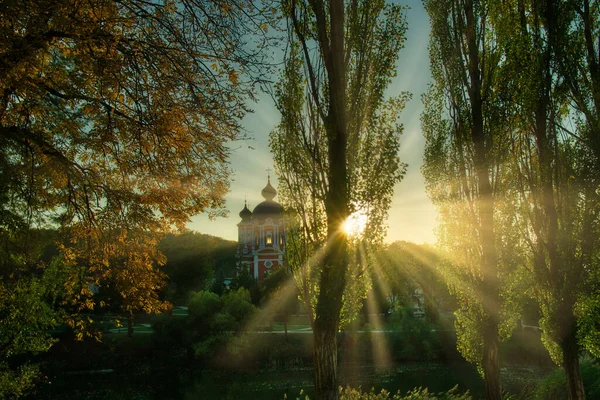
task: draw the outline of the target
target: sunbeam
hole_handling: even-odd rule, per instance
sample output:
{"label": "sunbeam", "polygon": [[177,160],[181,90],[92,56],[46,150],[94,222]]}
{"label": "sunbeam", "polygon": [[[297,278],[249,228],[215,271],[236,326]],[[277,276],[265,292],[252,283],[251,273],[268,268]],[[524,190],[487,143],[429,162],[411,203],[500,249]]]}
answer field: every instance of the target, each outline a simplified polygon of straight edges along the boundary
{"label": "sunbeam", "polygon": [[[367,302],[366,300],[368,321],[376,332],[372,332],[371,337],[371,343],[374,360],[376,368],[381,369],[386,369],[392,367],[392,361],[390,355],[391,350],[387,336],[386,330],[381,318],[379,307],[373,297],[373,293],[371,290],[367,296]],[[361,261],[363,265],[368,265],[367,255],[368,256],[366,245],[365,247],[362,243],[358,250]]]}
{"label": "sunbeam", "polygon": [[[313,267],[321,262],[325,254],[328,243],[314,253],[307,261],[303,262],[299,258],[296,260],[288,260],[288,265],[290,265],[292,274],[285,281],[279,290],[280,294],[276,298],[272,298],[256,313],[254,317],[245,324],[243,331],[249,332],[256,331],[257,327],[268,325],[273,319],[276,314],[281,311],[284,306],[296,292],[295,291],[296,287],[299,291],[308,290],[309,280]],[[309,316],[309,320],[312,326],[313,322],[312,307],[310,304],[306,304]],[[300,268],[294,268],[293,264],[300,265]]]}
{"label": "sunbeam", "polygon": [[390,355],[391,350],[385,329],[381,319],[380,312],[373,297],[371,292],[367,297],[367,302],[368,321],[374,329],[371,333],[371,343],[374,361],[377,369],[386,369],[392,367],[392,361]]}

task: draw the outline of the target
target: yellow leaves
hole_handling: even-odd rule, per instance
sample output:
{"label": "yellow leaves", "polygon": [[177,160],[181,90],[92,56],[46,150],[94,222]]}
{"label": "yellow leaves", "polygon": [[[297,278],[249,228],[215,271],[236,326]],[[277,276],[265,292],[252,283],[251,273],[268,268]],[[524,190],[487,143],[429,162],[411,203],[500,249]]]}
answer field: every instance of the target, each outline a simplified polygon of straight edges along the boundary
{"label": "yellow leaves", "polygon": [[[83,308],[91,311],[92,310],[94,309],[95,302],[89,298],[84,301],[84,306]],[[90,321],[91,323],[91,320]]]}
{"label": "yellow leaves", "polygon": [[164,10],[162,10],[166,13],[175,13],[177,10],[177,3],[176,5],[175,1],[166,1],[165,4]]}
{"label": "yellow leaves", "polygon": [[[75,11],[61,6],[55,10],[48,26],[40,26],[39,31],[71,32],[73,37],[52,39],[33,54],[9,63],[0,87],[15,87],[2,123],[22,127],[24,140],[33,148],[32,154],[15,154],[7,175],[24,176],[24,169],[35,164],[35,183],[20,192],[34,195],[33,204],[41,204],[39,211],[53,217],[58,215],[68,239],[59,245],[61,273],[55,286],[64,294],[58,301],[80,312],[108,306],[104,301],[99,301],[88,285],[92,282],[103,291],[123,292],[126,300],[137,305],[140,299],[156,296],[156,290],[164,286],[164,277],[156,267],[165,264],[165,259],[155,252],[147,233],[183,225],[189,214],[220,205],[224,191],[212,192],[216,180],[225,185],[227,176],[222,144],[237,136],[236,119],[244,113],[242,70],[231,71],[238,48],[235,34],[226,28],[218,32],[215,26],[206,27],[222,37],[223,41],[203,42],[200,34],[191,32],[177,15],[189,10],[178,9],[174,0],[166,0],[160,15],[172,29],[167,35],[154,20],[157,15],[126,13],[112,2],[81,3]],[[217,3],[209,11],[219,17],[235,18],[239,9],[226,2]],[[19,26],[24,22],[14,15],[15,32],[8,32],[7,44],[17,39]],[[128,235],[125,223],[145,232]],[[150,300],[151,309],[160,309],[160,301]],[[201,61],[209,68],[201,71],[194,67]],[[267,24],[257,24],[266,33]],[[210,130],[206,130],[206,120],[210,120]]]}
{"label": "yellow leaves", "polygon": [[238,75],[236,71],[234,70],[232,70],[229,74],[229,80],[235,85],[239,84],[238,83]]}
{"label": "yellow leaves", "polygon": [[223,15],[227,15],[232,12],[233,9],[231,4],[228,2],[221,2],[219,5],[220,10]]}

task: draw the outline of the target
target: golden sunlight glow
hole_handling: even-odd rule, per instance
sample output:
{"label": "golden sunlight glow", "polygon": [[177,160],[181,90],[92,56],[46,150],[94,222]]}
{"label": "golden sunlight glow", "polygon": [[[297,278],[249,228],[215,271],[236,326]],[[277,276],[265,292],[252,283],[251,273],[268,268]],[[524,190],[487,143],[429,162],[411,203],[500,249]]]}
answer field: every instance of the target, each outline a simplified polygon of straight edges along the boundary
{"label": "golden sunlight glow", "polygon": [[368,217],[364,211],[358,210],[347,218],[343,225],[343,229],[348,236],[355,237],[360,236],[364,231],[367,225]]}

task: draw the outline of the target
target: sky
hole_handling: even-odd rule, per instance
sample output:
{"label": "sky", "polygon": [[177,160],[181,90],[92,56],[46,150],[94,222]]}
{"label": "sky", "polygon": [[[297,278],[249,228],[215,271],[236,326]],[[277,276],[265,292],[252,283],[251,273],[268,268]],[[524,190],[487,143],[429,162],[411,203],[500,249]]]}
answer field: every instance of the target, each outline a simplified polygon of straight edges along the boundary
{"label": "sky", "polygon": [[[401,138],[400,160],[408,165],[407,173],[402,181],[396,185],[392,205],[389,211],[388,232],[385,241],[389,243],[400,240],[418,243],[435,243],[436,211],[425,191],[425,181],[420,171],[423,157],[424,141],[420,126],[420,115],[423,110],[421,96],[425,92],[430,78],[429,61],[427,48],[430,28],[428,17],[420,0],[410,0],[399,2],[409,7],[407,12],[408,30],[405,48],[401,50],[397,64],[397,76],[388,89],[387,95],[394,96],[405,90],[413,94],[401,116],[404,132]],[[268,145],[268,135],[281,118],[269,95],[259,95],[257,103],[249,104],[254,112],[246,116],[242,122],[251,139],[231,143],[231,167],[233,171],[230,191],[226,196],[226,207],[229,211],[228,216],[210,220],[205,213],[191,218],[187,228],[195,231],[225,238],[231,240],[237,240],[237,224],[240,220],[238,213],[243,209],[245,197],[251,210],[259,203],[264,200],[260,193],[267,182],[267,168],[273,170],[273,162]],[[271,183],[277,189],[277,177],[271,171]]]}

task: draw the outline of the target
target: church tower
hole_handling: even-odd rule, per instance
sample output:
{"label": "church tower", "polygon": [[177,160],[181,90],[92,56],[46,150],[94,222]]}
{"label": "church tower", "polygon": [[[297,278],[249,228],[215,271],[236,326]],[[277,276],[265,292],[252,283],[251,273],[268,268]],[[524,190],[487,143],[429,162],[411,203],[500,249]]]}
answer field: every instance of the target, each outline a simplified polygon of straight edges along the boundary
{"label": "church tower", "polygon": [[243,210],[239,214],[241,220],[238,224],[238,242],[237,255],[238,265],[242,268],[246,268],[259,282],[266,275],[277,268],[284,265],[283,259],[287,238],[284,223],[283,207],[273,200],[277,193],[270,182],[270,175],[268,181],[261,193],[265,200],[257,205],[253,211],[249,210],[246,203]]}

